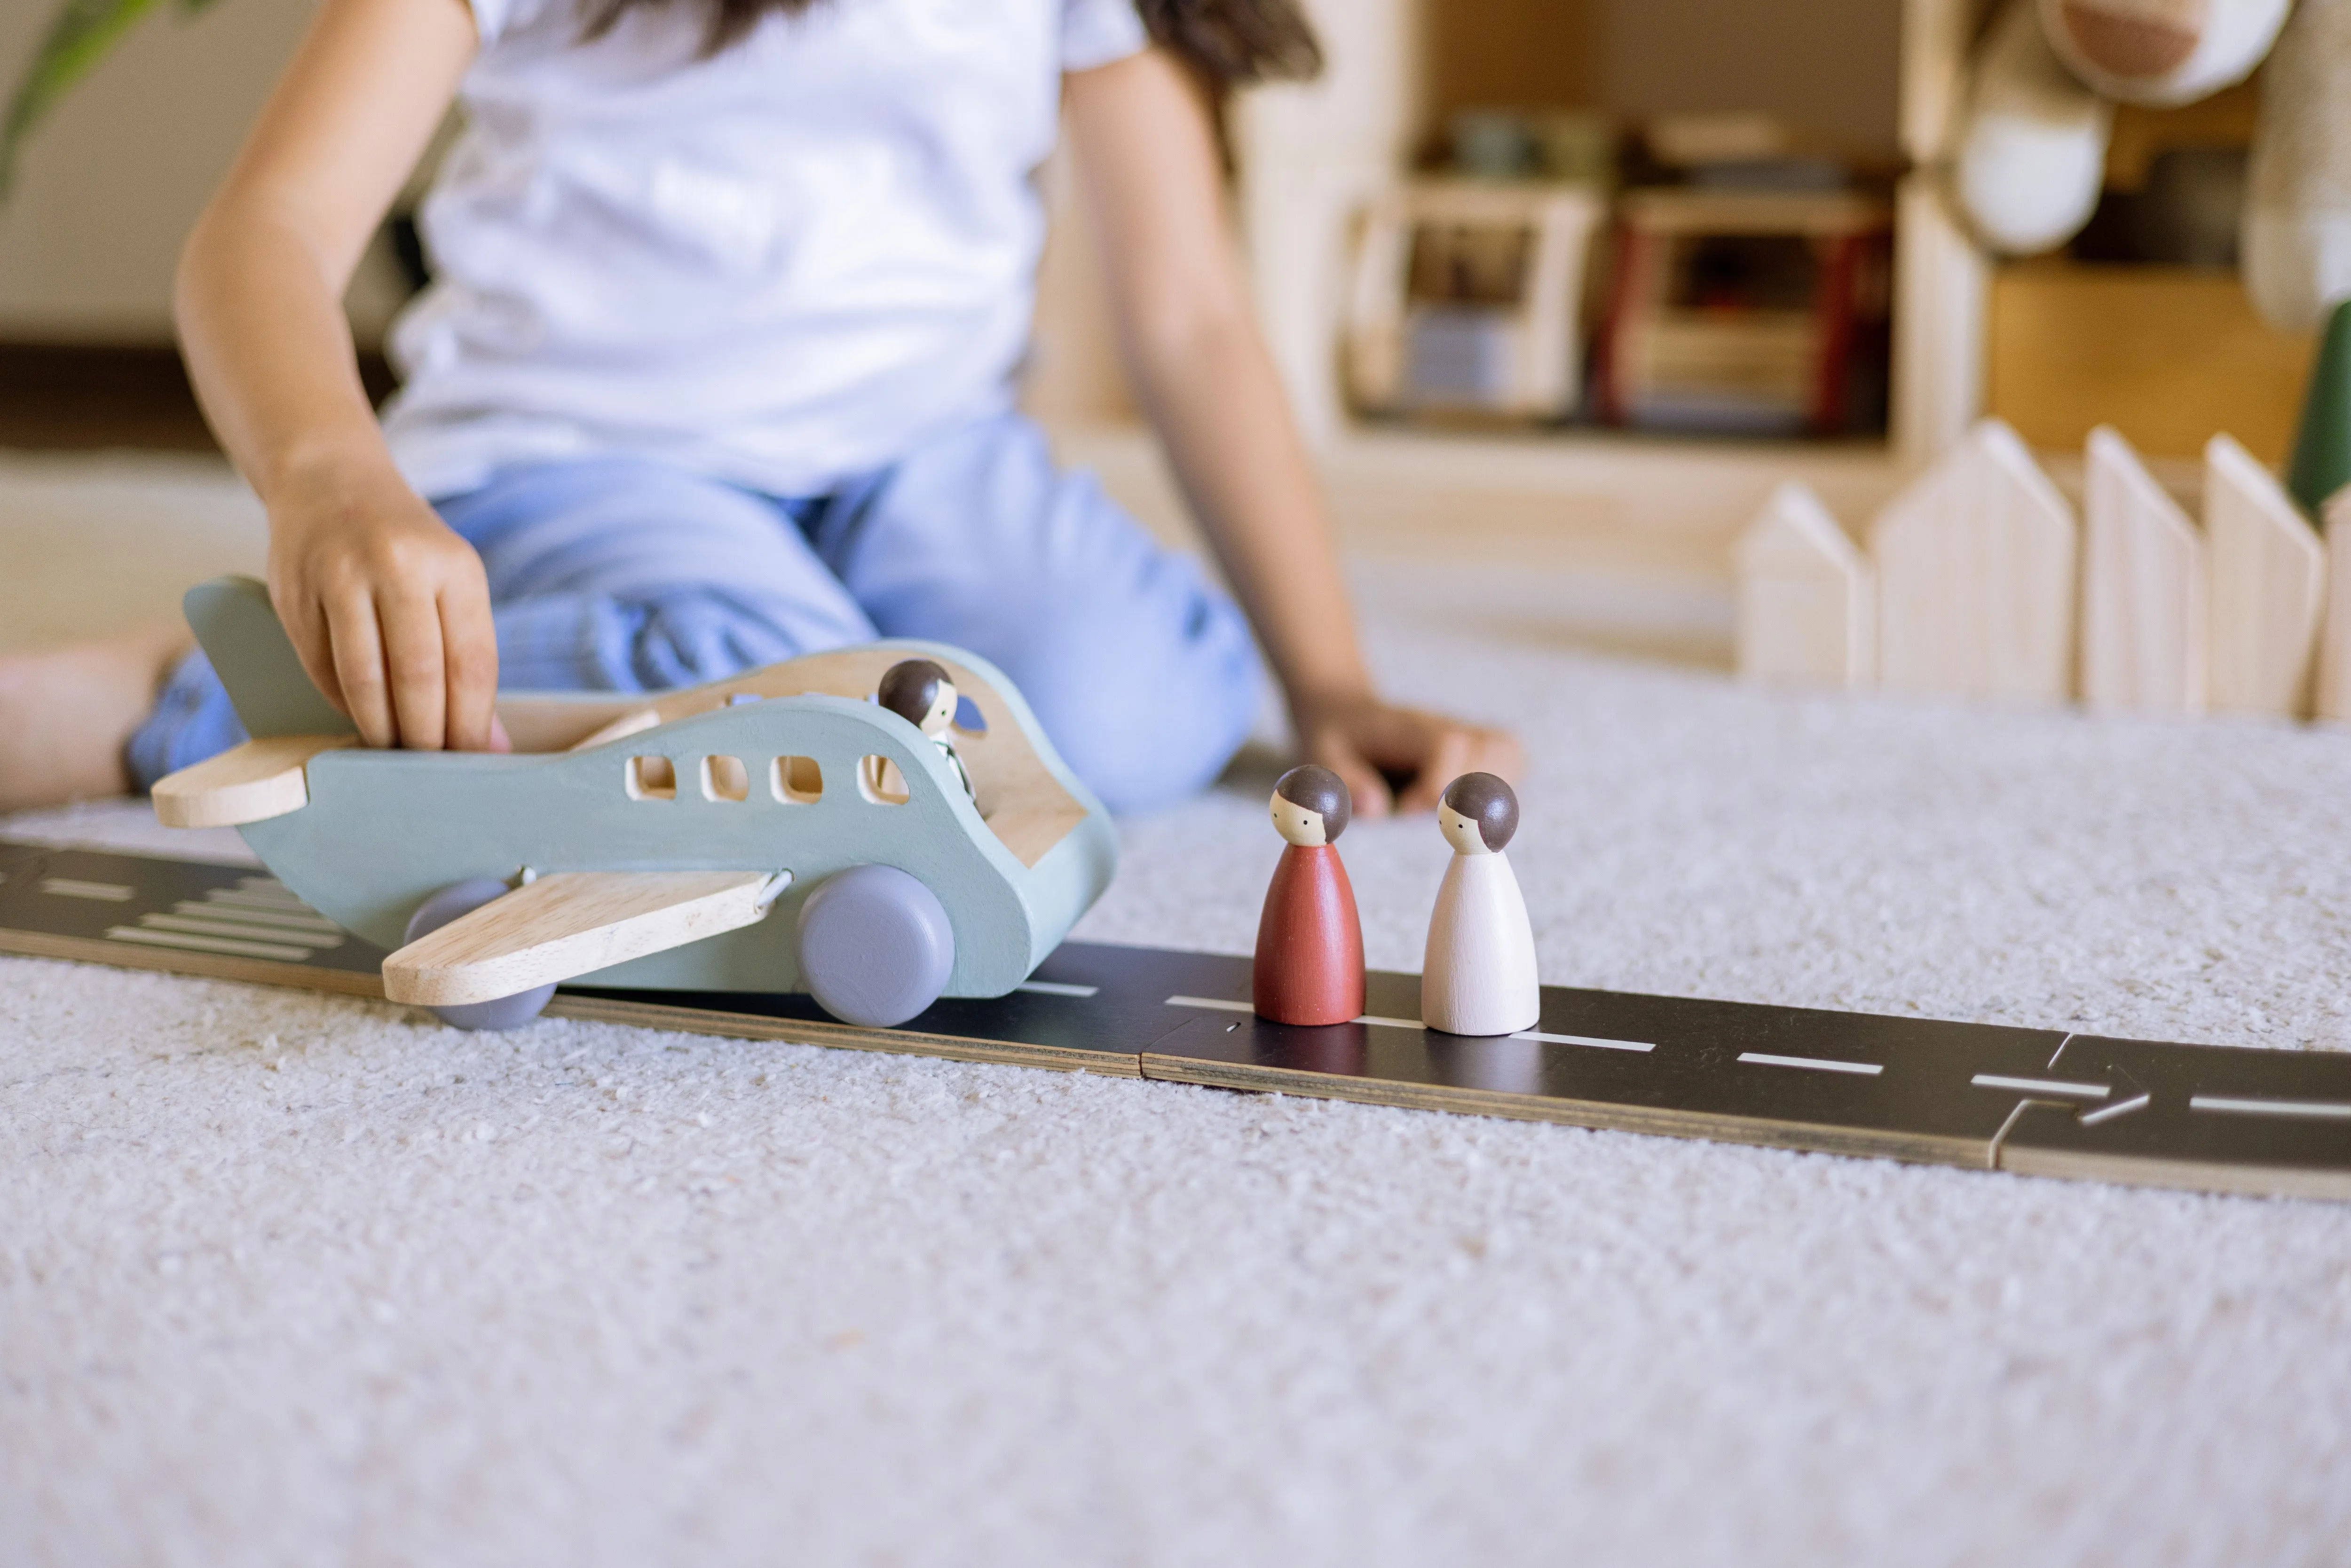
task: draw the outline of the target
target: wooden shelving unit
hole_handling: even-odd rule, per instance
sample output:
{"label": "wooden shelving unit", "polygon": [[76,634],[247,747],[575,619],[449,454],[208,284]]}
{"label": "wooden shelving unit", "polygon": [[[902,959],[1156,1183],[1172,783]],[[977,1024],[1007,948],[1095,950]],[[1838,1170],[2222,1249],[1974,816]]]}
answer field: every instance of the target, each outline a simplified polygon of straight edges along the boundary
{"label": "wooden shelving unit", "polygon": [[[1499,531],[1516,537],[1542,517],[1558,534],[1647,535],[1657,570],[1729,575],[1729,539],[1776,482],[1799,478],[1864,511],[1959,437],[1981,409],[1988,271],[1982,257],[1948,217],[1931,184],[1951,119],[1966,44],[1975,26],[1975,0],[1905,0],[1898,86],[1901,149],[1922,172],[1909,176],[1898,197],[1893,424],[1886,440],[1829,444],[1665,439],[1587,431],[1514,436],[1395,430],[1356,423],[1341,399],[1337,353],[1350,221],[1366,200],[1405,169],[1448,110],[1478,99],[1482,82],[1516,84],[1499,101],[1533,102],[1547,85],[1529,61],[1552,61],[1551,85],[1571,96],[1591,88],[1590,27],[1584,10],[1563,0],[1314,0],[1330,64],[1322,81],[1253,92],[1234,113],[1242,225],[1273,346],[1351,535],[1367,543],[1462,528],[1471,509],[1520,519]],[[1806,0],[1719,0],[1750,14],[1758,4],[1802,6]],[[1638,558],[1609,544],[1598,554]]]}
{"label": "wooden shelving unit", "polygon": [[[1610,54],[1593,8],[1610,4],[1648,33],[1691,31],[1685,10],[1754,31],[1759,9],[1792,37],[1782,60],[1811,77],[1781,84],[1784,111],[1801,119],[1822,75],[1849,68],[1839,50],[1853,13],[1884,24],[1883,0],[1844,0],[1872,9],[1843,15],[1813,0],[1306,0],[1325,41],[1330,68],[1316,83],[1256,89],[1235,103],[1229,124],[1238,169],[1237,212],[1269,334],[1351,546],[1375,552],[1423,553],[1437,544],[1641,574],[1729,582],[1731,538],[1779,482],[1809,483],[1844,517],[1862,518],[1961,434],[1981,410],[1988,267],[1945,213],[1928,173],[1915,174],[1897,193],[1893,420],[1886,439],[1834,443],[1665,438],[1585,429],[1525,434],[1415,429],[1356,422],[1341,399],[1341,323],[1353,215],[1406,168],[1451,110],[1478,104],[1572,105],[1602,101]],[[1102,319],[1102,292],[1064,171],[1049,175],[1061,215],[1045,260],[1036,357],[1026,402],[1052,428],[1064,458],[1095,468],[1120,499],[1166,537],[1191,535],[1152,438],[1136,422]],[[1902,0],[1900,49],[1875,48],[1898,100],[1899,149],[1923,171],[1942,155],[1978,0]],[[1745,57],[1717,42],[1717,71],[1743,94]],[[1668,87],[1677,61],[1653,49],[1646,68]]]}

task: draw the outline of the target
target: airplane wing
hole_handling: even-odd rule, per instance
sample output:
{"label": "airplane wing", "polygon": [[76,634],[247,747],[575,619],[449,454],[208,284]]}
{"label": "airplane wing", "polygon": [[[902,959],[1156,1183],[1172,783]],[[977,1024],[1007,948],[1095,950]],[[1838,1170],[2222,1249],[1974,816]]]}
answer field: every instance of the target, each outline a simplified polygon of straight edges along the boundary
{"label": "airplane wing", "polygon": [[160,821],[170,827],[235,826],[266,820],[303,809],[308,804],[307,765],[321,752],[357,745],[356,736],[278,736],[252,739],[201,763],[174,772],[153,785],[152,806]]}
{"label": "airplane wing", "polygon": [[789,872],[694,872],[686,873],[562,873],[547,874],[407,945],[385,959],[385,995],[394,1002],[445,1007],[498,999],[753,924],[762,918],[791,879]]}

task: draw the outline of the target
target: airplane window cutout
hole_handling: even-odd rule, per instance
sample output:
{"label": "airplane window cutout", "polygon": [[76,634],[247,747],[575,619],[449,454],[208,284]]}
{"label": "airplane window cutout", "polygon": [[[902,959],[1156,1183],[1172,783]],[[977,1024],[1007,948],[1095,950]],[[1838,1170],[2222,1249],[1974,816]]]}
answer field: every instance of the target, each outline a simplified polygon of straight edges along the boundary
{"label": "airplane window cutout", "polygon": [[661,756],[632,757],[628,760],[625,775],[625,786],[629,799],[640,800],[674,800],[676,797],[675,769],[670,758]]}
{"label": "airplane window cutout", "polygon": [[870,755],[861,759],[858,770],[860,791],[868,801],[883,805],[904,805],[911,800],[911,792],[896,764],[889,758],[877,755]]}
{"label": "airplane window cutout", "polygon": [[813,804],[821,799],[823,791],[822,771],[817,760],[808,757],[778,757],[771,762],[769,769],[769,791],[777,801],[789,804]]}
{"label": "airplane window cutout", "polygon": [[747,801],[749,794],[748,775],[742,759],[729,756],[710,756],[703,758],[701,765],[701,787],[705,799],[715,802],[738,803]]}

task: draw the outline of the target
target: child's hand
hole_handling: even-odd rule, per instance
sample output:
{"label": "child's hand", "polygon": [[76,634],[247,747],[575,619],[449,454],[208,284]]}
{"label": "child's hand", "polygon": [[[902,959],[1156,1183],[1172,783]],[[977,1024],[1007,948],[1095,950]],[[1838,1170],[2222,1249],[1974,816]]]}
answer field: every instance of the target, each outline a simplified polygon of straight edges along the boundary
{"label": "child's hand", "polygon": [[[1447,785],[1465,772],[1487,770],[1516,784],[1524,768],[1524,751],[1514,735],[1419,710],[1392,706],[1368,695],[1293,706],[1293,719],[1306,759],[1335,770],[1348,786],[1358,816],[1383,817],[1392,809],[1407,812],[1434,811]],[[1393,799],[1384,774],[1409,777],[1409,783]]]}
{"label": "child's hand", "polygon": [[367,746],[505,751],[508,745],[495,713],[497,654],[486,575],[477,553],[387,467],[355,477],[343,472],[273,487],[268,577],[272,599],[308,674],[329,701],[352,719]]}

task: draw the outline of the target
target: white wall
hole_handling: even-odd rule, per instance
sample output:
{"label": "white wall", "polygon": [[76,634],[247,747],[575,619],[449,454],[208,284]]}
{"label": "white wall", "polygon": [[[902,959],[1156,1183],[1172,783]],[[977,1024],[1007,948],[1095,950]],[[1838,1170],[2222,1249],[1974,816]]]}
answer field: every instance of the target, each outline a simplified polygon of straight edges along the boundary
{"label": "white wall", "polygon": [[[209,12],[186,21],[166,5],[141,25],[112,57],[71,93],[38,131],[22,162],[15,192],[0,209],[0,340],[160,341],[170,338],[169,280],[180,242],[225,167],[311,13],[313,0],[220,0]],[[12,85],[47,26],[56,0],[9,0],[0,6],[0,76]]]}

